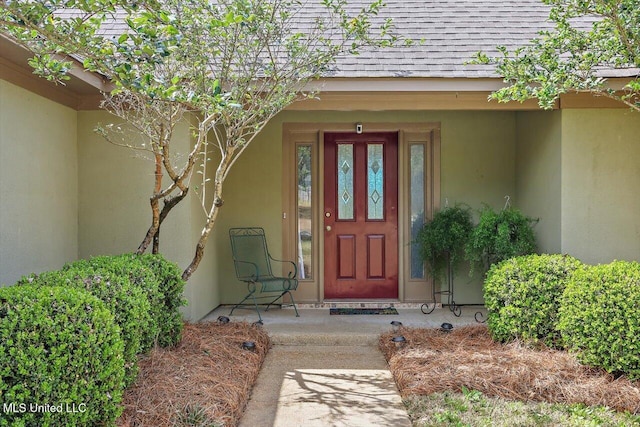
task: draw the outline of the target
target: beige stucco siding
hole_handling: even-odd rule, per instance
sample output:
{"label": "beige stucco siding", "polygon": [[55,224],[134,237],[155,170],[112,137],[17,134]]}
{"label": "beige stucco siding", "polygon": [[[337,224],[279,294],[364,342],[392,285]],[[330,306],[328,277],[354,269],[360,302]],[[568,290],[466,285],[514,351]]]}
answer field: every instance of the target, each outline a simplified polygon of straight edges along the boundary
{"label": "beige stucco siding", "polygon": [[[93,131],[98,122],[103,124],[119,122],[106,112],[96,111],[79,112],[78,135],[80,205],[79,210],[79,255],[83,258],[106,254],[116,254],[135,251],[150,224],[151,216],[149,201],[154,185],[154,166],[147,153],[114,146]],[[195,250],[196,235],[201,233],[203,214],[195,199],[195,190],[188,200],[174,208],[162,226],[160,251],[168,259],[184,268],[188,265]],[[219,304],[218,289],[212,272],[215,264],[213,253],[208,252],[199,269],[186,285],[185,296],[191,303],[184,310],[185,317],[192,320],[198,320]],[[191,143],[188,124],[184,122],[177,130],[173,142],[177,154],[187,153]]]}
{"label": "beige stucco siding", "polygon": [[528,215],[539,220],[534,229],[536,233],[538,251],[545,253],[559,253],[561,249],[561,234],[560,230],[561,204],[561,111],[548,112],[540,111],[538,112],[520,112],[516,114],[517,134],[516,159],[516,206]]}
{"label": "beige stucco siding", "polygon": [[[640,179],[640,115],[621,109],[566,109],[559,111],[287,111],[274,118],[234,166],[224,187],[224,205],[206,249],[204,261],[186,286],[185,297],[191,302],[184,312],[186,319],[197,320],[221,303],[236,303],[247,291],[235,278],[228,239],[229,227],[264,226],[273,256],[280,257],[285,246],[283,236],[288,228],[283,226],[283,184],[286,170],[296,166],[283,164],[283,123],[320,123],[314,129],[332,130],[328,124],[383,123],[439,124],[439,205],[465,203],[477,211],[484,203],[501,210],[508,194],[513,206],[540,220],[536,230],[539,251],[569,253],[589,263],[608,262],[614,259],[640,260],[640,199],[637,195]],[[23,274],[60,268],[64,263],[80,258],[135,251],[150,222],[149,197],[153,187],[153,165],[147,153],[133,151],[111,145],[93,131],[97,124],[118,121],[102,111],[75,111],[5,81],[0,81],[0,285],[13,283]],[[190,261],[205,220],[194,181],[189,198],[175,209],[162,227],[161,252],[184,269]],[[462,304],[482,301],[481,277],[469,278],[467,265],[456,274],[456,302]],[[177,155],[187,153],[193,141],[186,121],[175,131],[174,146]],[[423,300],[425,292],[407,288],[400,282],[402,299],[409,301]],[[305,290],[304,295],[319,295],[319,288]],[[407,194],[407,188],[399,188],[400,194]],[[309,282],[300,286],[318,286]]]}
{"label": "beige stucco siding", "polygon": [[563,110],[562,115],[562,252],[569,253],[588,263],[605,263],[615,259],[640,260],[640,199],[639,195],[640,181],[640,114],[622,109],[618,110]]}
{"label": "beige stucco siding", "polygon": [[[448,201],[450,206],[460,203],[468,204],[474,210],[481,209],[484,203],[496,209],[503,209],[506,195],[514,199],[516,195],[515,178],[515,151],[516,145],[515,112],[464,112],[435,114],[442,122],[441,187],[441,207]],[[459,304],[483,302],[481,273],[470,278],[468,264],[464,263],[456,273],[454,287],[455,302]]]}
{"label": "beige stucco siding", "polygon": [[269,249],[274,257],[279,258],[282,253],[282,134],[281,128],[282,120],[278,116],[247,149],[233,167],[224,185],[223,194],[224,203],[216,227],[215,241],[211,243],[216,254],[218,265],[217,278],[221,286],[221,303],[238,303],[248,291],[243,283],[236,280],[232,261],[228,231],[232,227],[264,227],[267,236]]}
{"label": "beige stucco siding", "polygon": [[66,262],[75,260],[78,254],[77,237],[77,216],[78,204],[76,130],[76,112],[0,79],[0,285],[11,285],[24,274],[60,268]]}
{"label": "beige stucco siding", "polygon": [[[185,297],[189,302],[186,312],[189,318],[195,320],[200,319],[220,304],[220,284],[217,279],[216,274],[219,264],[219,258],[215,245],[218,228],[212,231],[209,237],[203,258],[197,270],[189,280],[185,289]],[[189,230],[190,236],[188,247],[182,249],[182,254],[175,253],[176,259],[181,259],[179,266],[184,269],[190,263],[195,252],[196,245],[206,221],[206,216],[199,198],[200,191],[194,187],[200,188],[202,184],[193,182],[189,197],[189,228],[184,230]],[[180,227],[175,232],[176,238],[183,238],[189,234],[179,232],[184,228]],[[207,195],[207,206],[211,207],[211,200]],[[209,192],[206,194],[211,194],[211,181],[207,186]],[[202,177],[199,173],[193,180]],[[208,157],[213,158],[215,154],[211,153]],[[215,150],[214,146],[210,146],[211,151]],[[184,202],[183,208],[188,208]]]}
{"label": "beige stucco siding", "polygon": [[515,197],[515,113],[481,112],[463,112],[461,113],[445,113],[434,115],[441,117],[442,127],[442,187],[441,191],[443,206],[448,198],[449,205],[464,203],[477,210],[485,203],[500,209],[504,206],[506,196]]}
{"label": "beige stucco siding", "polygon": [[110,114],[98,111],[81,111],[79,115],[78,131],[79,157],[79,192],[81,202],[79,212],[79,253],[82,258],[107,254],[118,254],[135,250],[146,230],[150,216],[148,212],[148,198],[153,187],[153,164],[141,158],[142,154],[109,144],[93,130],[99,122],[105,125],[114,120]]}
{"label": "beige stucco siding", "polygon": [[[282,169],[282,124],[290,122],[358,123],[441,122],[441,183],[442,206],[446,198],[451,205],[459,202],[468,204],[475,209],[485,202],[497,208],[502,208],[505,195],[515,195],[515,133],[516,125],[514,112],[284,112],[274,119],[248,149],[229,175],[224,192],[225,205],[219,221],[215,247],[218,258],[218,280],[221,284],[221,303],[235,303],[245,295],[244,285],[235,281],[227,233],[228,228],[238,226],[263,226],[266,230],[270,247],[276,257],[282,253]],[[468,278],[468,268],[457,275],[456,303],[481,302],[481,287],[479,278]]]}

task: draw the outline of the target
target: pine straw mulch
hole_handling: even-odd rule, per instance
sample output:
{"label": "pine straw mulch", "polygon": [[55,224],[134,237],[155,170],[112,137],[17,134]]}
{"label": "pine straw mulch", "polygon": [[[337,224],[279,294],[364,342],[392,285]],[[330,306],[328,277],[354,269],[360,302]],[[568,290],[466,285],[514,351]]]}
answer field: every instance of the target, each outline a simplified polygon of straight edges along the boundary
{"label": "pine straw mulch", "polygon": [[[174,349],[155,348],[139,361],[140,372],[134,385],[126,390],[124,398],[125,411],[118,421],[119,427],[148,426],[213,425],[236,426],[248,400],[251,391],[270,345],[269,337],[262,328],[246,323],[225,323],[185,324],[182,341]],[[244,350],[241,344],[246,341],[255,341],[255,351]]]}
{"label": "pine straw mulch", "polygon": [[[590,406],[603,405],[621,411],[628,411],[635,414],[640,413],[640,381],[632,382],[623,377],[615,378],[604,371],[583,366],[571,355],[565,352],[546,349],[531,349],[517,342],[504,345],[495,342],[490,338],[486,326],[478,325],[455,328],[452,332],[444,332],[437,329],[424,329],[402,328],[400,332],[390,332],[380,337],[380,347],[386,358],[402,396],[423,395],[446,391],[477,390],[489,396],[500,397],[511,400],[530,401],[544,401],[554,403],[583,403]],[[390,339],[396,335],[403,335],[407,340],[404,347],[397,347]]]}

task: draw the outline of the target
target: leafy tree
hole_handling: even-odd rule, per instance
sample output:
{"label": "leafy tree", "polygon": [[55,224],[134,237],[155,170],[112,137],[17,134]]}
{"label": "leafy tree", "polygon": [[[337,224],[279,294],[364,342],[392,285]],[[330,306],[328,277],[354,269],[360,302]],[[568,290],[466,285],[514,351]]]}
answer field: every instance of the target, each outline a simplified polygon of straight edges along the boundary
{"label": "leafy tree", "polygon": [[[52,81],[63,83],[75,66],[104,75],[114,87],[105,97],[101,106],[125,121],[128,126],[108,125],[95,129],[112,143],[150,153],[154,163],[155,179],[151,199],[151,224],[137,251],[143,254],[152,243],[152,252],[159,252],[160,226],[173,207],[186,197],[193,183],[206,216],[206,220],[191,263],[183,272],[186,281],[197,268],[223,203],[223,184],[233,165],[271,118],[295,101],[316,96],[305,89],[307,83],[331,70],[339,56],[355,54],[364,46],[385,47],[399,43],[389,21],[376,17],[383,6],[383,0],[376,0],[361,9],[350,8],[345,0],[321,0],[323,13],[318,16],[303,16],[306,2],[290,0],[142,0],[134,2],[119,0],[6,0],[0,2],[0,28],[30,48],[36,56],[30,61],[36,73]],[[177,125],[185,121],[191,124],[193,142],[189,153],[180,153],[172,145],[172,137]],[[134,129],[139,137],[130,137]]]}
{"label": "leafy tree", "polygon": [[[529,45],[510,51],[504,46],[497,47],[502,56],[490,57],[484,52],[478,53],[474,63],[493,64],[508,86],[493,93],[491,98],[504,102],[513,100],[522,101],[536,97],[541,108],[550,109],[561,94],[573,91],[584,91],[621,101],[636,111],[640,111],[640,0],[542,0],[551,7],[549,18],[554,25],[553,29],[539,32],[539,36],[531,41]],[[629,77],[630,81],[619,91],[607,86],[607,78],[615,76]]]}

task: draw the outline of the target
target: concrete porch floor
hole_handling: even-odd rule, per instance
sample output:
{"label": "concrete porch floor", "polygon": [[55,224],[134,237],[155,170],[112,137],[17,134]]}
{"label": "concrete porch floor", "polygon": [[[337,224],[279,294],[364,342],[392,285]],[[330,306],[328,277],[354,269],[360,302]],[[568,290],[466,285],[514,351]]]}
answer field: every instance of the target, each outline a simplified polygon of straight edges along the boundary
{"label": "concrete porch floor", "polygon": [[[329,315],[329,307],[336,304],[327,303],[318,308],[307,308],[308,305],[300,304],[298,310],[301,317],[296,317],[293,308],[272,308],[268,311],[260,310],[264,326],[268,332],[274,345],[377,345],[379,334],[392,330],[391,321],[396,320],[402,322],[404,327],[438,328],[444,321],[456,325],[476,324],[475,313],[481,311],[481,320],[486,318],[486,310],[480,306],[464,306],[460,317],[455,317],[448,308],[437,308],[430,314],[422,314],[419,304],[395,304],[399,315]],[[220,316],[227,316],[233,321],[246,321],[251,323],[257,321],[258,317],[254,309],[238,308],[229,316],[232,306],[220,306],[205,317],[202,321],[214,321]],[[373,305],[364,304],[367,308]]]}
{"label": "concrete porch floor", "polygon": [[[438,327],[445,321],[457,326],[476,323],[474,316],[477,311],[486,312],[481,306],[462,307],[462,317],[456,317],[446,308],[441,308],[428,315],[421,313],[419,305],[396,307],[399,315],[329,315],[329,303],[321,308],[306,308],[299,306],[300,317],[296,317],[293,308],[275,308],[261,313],[265,328],[274,344],[267,355],[239,427],[355,427],[360,426],[411,427],[410,421],[384,357],[377,347],[380,334],[393,329],[390,321],[397,320],[407,327]],[[220,316],[230,317],[231,321],[254,322],[259,319],[254,309],[236,309],[233,316],[228,316],[232,307],[222,306],[210,313],[203,321],[215,321]]]}

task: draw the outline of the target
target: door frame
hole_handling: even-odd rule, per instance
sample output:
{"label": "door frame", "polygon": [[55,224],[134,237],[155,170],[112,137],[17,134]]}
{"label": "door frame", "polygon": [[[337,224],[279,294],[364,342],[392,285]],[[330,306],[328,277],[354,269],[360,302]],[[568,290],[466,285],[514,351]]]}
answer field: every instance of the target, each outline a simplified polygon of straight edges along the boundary
{"label": "door frame", "polygon": [[[300,144],[312,146],[312,155],[314,159],[312,165],[312,215],[313,253],[312,262],[313,278],[301,280],[295,297],[297,302],[306,303],[324,303],[324,223],[322,219],[324,208],[324,132],[356,132],[356,123],[283,123],[282,128],[283,157],[282,202],[282,259],[298,259],[296,249],[297,230],[296,191],[296,147]],[[425,187],[425,217],[429,219],[440,206],[440,122],[418,123],[364,123],[362,125],[364,132],[398,132],[398,299],[393,302],[423,302],[430,298],[433,279],[429,277],[419,280],[411,279],[408,270],[410,231],[408,224],[409,197],[406,190],[409,182],[408,151],[410,143],[423,144],[427,147],[426,182],[431,183]]]}

